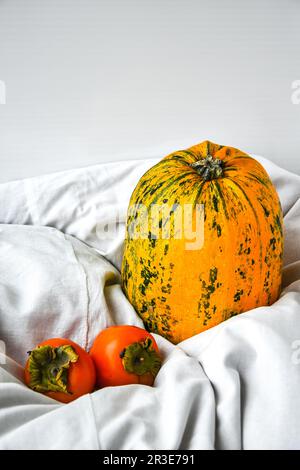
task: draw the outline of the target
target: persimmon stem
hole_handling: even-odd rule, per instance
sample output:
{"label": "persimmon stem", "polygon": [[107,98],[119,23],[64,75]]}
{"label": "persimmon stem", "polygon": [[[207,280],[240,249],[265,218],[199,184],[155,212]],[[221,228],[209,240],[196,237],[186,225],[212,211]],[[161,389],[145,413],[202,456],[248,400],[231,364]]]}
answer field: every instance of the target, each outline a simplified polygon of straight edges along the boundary
{"label": "persimmon stem", "polygon": [[160,356],[153,346],[153,342],[150,338],[146,338],[145,341],[137,342],[133,343],[127,347],[121,352],[120,356],[124,369],[129,373],[139,375],[143,375],[147,373],[151,373],[155,377],[160,369],[162,361]]}
{"label": "persimmon stem", "polygon": [[30,380],[29,387],[36,391],[43,393],[48,391],[61,392],[69,394],[67,387],[68,381],[68,370],[71,363],[77,362],[78,356],[71,345],[63,345],[57,348],[47,345],[38,347],[29,353],[29,366]]}

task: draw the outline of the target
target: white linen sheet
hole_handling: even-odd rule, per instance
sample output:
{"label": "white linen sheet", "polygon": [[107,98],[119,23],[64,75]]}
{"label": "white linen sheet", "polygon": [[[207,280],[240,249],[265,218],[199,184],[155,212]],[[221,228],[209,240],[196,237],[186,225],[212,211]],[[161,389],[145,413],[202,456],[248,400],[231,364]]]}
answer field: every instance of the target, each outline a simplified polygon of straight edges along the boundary
{"label": "white linen sheet", "polygon": [[[257,157],[266,168],[278,190],[285,216],[284,289],[280,299],[273,306],[256,309],[229,320],[176,346],[156,335],[165,361],[152,388],[138,385],[101,389],[66,406],[29,389],[23,384],[23,368],[27,351],[46,338],[58,336],[71,338],[88,350],[100,329],[115,324],[143,325],[122,292],[119,272],[122,255],[125,217],[130,195],[139,178],[157,159],[106,164],[0,185],[0,336],[3,352],[0,357],[0,449],[290,449],[300,449],[300,177],[281,169],[265,159]],[[103,228],[117,217],[118,221],[117,231],[110,237],[103,235]]]}

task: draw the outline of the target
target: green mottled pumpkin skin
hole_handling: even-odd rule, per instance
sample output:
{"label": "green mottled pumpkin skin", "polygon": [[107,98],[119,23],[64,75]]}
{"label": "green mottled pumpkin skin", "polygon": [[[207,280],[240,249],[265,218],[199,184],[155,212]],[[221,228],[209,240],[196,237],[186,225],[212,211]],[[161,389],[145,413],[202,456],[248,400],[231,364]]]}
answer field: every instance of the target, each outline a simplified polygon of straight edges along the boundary
{"label": "green mottled pumpkin skin", "polygon": [[[122,268],[122,286],[125,294],[143,320],[147,329],[177,343],[216,325],[231,317],[260,306],[270,305],[279,298],[281,287],[283,244],[283,218],[279,198],[269,176],[259,162],[240,150],[207,141],[183,151],[176,152],[166,157],[148,171],[140,180],[131,197],[127,220],[127,231]],[[198,204],[204,206],[204,245],[199,249],[187,249],[189,239],[185,236],[177,240],[172,231],[169,240],[158,237],[154,240],[151,232],[144,234],[147,226],[140,223],[140,213],[129,209],[140,203],[149,209],[155,204],[173,206],[192,204],[195,212]],[[207,181],[191,165],[204,159],[209,155],[221,161],[223,166],[222,176]]]}

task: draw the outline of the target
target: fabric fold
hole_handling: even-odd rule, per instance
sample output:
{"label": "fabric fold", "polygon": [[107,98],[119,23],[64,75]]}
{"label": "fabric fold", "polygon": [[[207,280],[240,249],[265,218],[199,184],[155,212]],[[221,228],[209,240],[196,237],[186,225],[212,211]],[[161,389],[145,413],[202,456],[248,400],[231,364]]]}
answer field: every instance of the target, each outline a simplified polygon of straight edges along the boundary
{"label": "fabric fold", "polygon": [[[153,388],[135,385],[102,389],[66,405],[61,404],[29,389],[23,384],[23,368],[28,350],[44,339],[51,337],[68,337],[88,349],[99,332],[110,325],[130,324],[142,327],[142,322],[122,292],[119,272],[121,264],[127,205],[132,191],[139,178],[157,159],[107,164],[0,185],[0,449],[296,449],[300,447],[299,427],[300,417],[300,244],[300,177],[279,168],[268,160],[258,157],[269,173],[278,191],[285,215],[284,289],[280,298],[274,305],[253,310],[233,318],[176,346],[156,335],[164,361]],[[107,225],[113,228],[109,236],[104,232]]]}

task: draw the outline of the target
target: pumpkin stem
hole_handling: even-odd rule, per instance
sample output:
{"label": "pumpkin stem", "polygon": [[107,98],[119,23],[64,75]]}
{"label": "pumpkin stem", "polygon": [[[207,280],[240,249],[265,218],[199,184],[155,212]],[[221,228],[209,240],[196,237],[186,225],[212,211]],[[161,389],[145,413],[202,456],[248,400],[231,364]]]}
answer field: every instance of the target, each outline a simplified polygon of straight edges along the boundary
{"label": "pumpkin stem", "polygon": [[146,338],[145,341],[133,343],[127,347],[122,351],[120,355],[124,369],[129,373],[135,374],[140,376],[145,374],[150,373],[155,377],[160,369],[162,361],[160,356],[157,352],[153,347],[153,343],[150,338]]}
{"label": "pumpkin stem", "polygon": [[77,362],[78,356],[71,345],[64,345],[56,348],[48,345],[37,347],[37,348],[30,352],[29,361],[29,366],[30,380],[29,387],[36,391],[43,393],[48,391],[61,392],[68,394],[67,386],[68,378],[68,370],[71,363]]}
{"label": "pumpkin stem", "polygon": [[196,169],[197,173],[206,181],[208,181],[219,178],[223,176],[223,169],[224,163],[222,160],[213,158],[211,155],[207,155],[207,157],[195,162],[190,165],[191,167]]}

